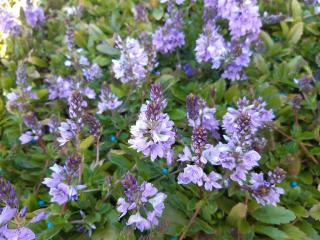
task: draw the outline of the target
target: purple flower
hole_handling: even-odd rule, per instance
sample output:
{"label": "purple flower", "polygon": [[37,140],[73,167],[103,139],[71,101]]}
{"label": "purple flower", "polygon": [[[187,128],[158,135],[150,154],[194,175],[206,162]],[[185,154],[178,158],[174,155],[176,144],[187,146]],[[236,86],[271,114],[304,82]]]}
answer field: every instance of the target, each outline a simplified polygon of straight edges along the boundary
{"label": "purple flower", "polygon": [[76,135],[77,126],[72,120],[68,119],[67,118],[66,122],[62,122],[60,126],[59,128],[58,126],[59,133],[60,131],[60,137],[56,139],[60,144],[60,146],[62,146],[66,144],[68,142],[74,139]]}
{"label": "purple flower", "polygon": [[51,188],[48,194],[52,196],[51,201],[51,202],[55,202],[61,205],[65,204],[69,199],[69,190],[70,192],[69,186],[63,183],[59,183],[55,188]]}
{"label": "purple flower", "polygon": [[32,141],[36,141],[38,139],[36,135],[35,135],[30,131],[28,131],[24,133],[19,137],[19,139],[21,142],[21,144],[26,144]]}
{"label": "purple flower", "polygon": [[6,205],[2,210],[0,216],[0,227],[8,224],[15,216],[17,212],[17,209],[16,208],[12,208],[8,205]]}
{"label": "purple flower", "polygon": [[36,236],[33,231],[28,228],[24,227],[22,227],[15,229],[8,229],[7,226],[5,226],[0,228],[0,237],[5,237],[0,239],[5,239],[24,240],[31,240],[36,239]]}
{"label": "purple flower", "polygon": [[238,109],[228,108],[227,112],[223,118],[223,127],[228,135],[241,139],[245,139],[245,140],[250,142],[249,137],[253,136],[256,132],[264,127],[271,122],[274,117],[272,110],[268,110],[265,108],[267,104],[260,99],[253,101],[251,105],[246,98],[244,98],[238,101]]}
{"label": "purple flower", "polygon": [[0,201],[2,201],[4,205],[7,205],[13,208],[18,206],[18,198],[17,196],[14,188],[9,181],[2,177],[0,177]]}
{"label": "purple flower", "polygon": [[67,21],[66,22],[66,29],[65,42],[67,43],[68,49],[69,51],[73,51],[74,47],[74,29],[72,25]]}
{"label": "purple flower", "polygon": [[[159,96],[152,101],[149,101],[141,106],[139,117],[135,125],[131,127],[130,131],[132,136],[129,142],[132,148],[136,149],[138,152],[142,152],[145,156],[150,156],[153,162],[157,157],[164,158],[171,158],[172,156],[170,149],[175,142],[175,132],[173,128],[174,124],[169,118],[168,114],[162,112],[163,106],[164,108],[165,101],[161,100],[162,96]],[[162,95],[162,91],[158,94]]]}
{"label": "purple flower", "polygon": [[196,42],[196,46],[195,50],[196,54],[196,58],[199,63],[205,62],[209,62],[212,64],[212,68],[214,69],[218,69],[220,67],[221,63],[225,58],[227,56],[228,52],[229,51],[228,46],[224,39],[222,35],[219,34],[218,29],[212,21],[209,21],[205,26],[203,31],[200,35]]}
{"label": "purple flower", "polygon": [[187,111],[187,115],[189,126],[193,127],[194,128],[202,127],[209,132],[210,132],[213,137],[218,138],[218,134],[217,132],[219,128],[219,122],[215,119],[215,115],[216,109],[207,107],[206,102],[202,99],[198,97],[191,94],[187,96],[186,101]]}
{"label": "purple flower", "polygon": [[221,144],[223,143],[218,144],[215,148],[217,152],[213,154],[215,158],[214,161],[215,164],[219,164],[224,168],[232,171],[230,178],[231,180],[236,181],[241,186],[245,180],[246,181],[247,176],[248,172],[258,165],[258,161],[260,160],[261,156],[256,151],[252,150],[246,150],[230,142],[231,143],[225,144]]}
{"label": "purple flower", "polygon": [[139,212],[130,216],[127,222],[127,225],[135,225],[135,227],[139,229],[142,232],[151,228],[151,225],[149,221],[145,218],[141,216]]}
{"label": "purple flower", "polygon": [[203,179],[205,175],[202,168],[196,165],[189,165],[188,163],[187,167],[185,167],[183,172],[181,172],[178,176],[178,184],[184,184],[184,185],[192,183],[199,185],[197,186],[202,186],[203,184]]}
{"label": "purple flower", "polygon": [[217,182],[222,178],[221,175],[213,171],[209,174],[210,175],[204,176],[204,186],[207,191],[212,191],[213,189],[217,189],[222,188],[221,184]]}
{"label": "purple flower", "polygon": [[178,9],[174,7],[170,7],[168,13],[169,16],[166,20],[165,24],[161,27],[158,28],[154,33],[152,38],[153,45],[156,50],[157,51],[163,54],[171,53],[176,49],[182,47],[185,43],[185,36],[182,30],[183,30],[183,22],[182,13]]}
{"label": "purple flower", "polygon": [[11,36],[16,37],[20,35],[22,29],[21,26],[17,21],[12,14],[7,11],[3,9],[0,9],[0,31],[4,37],[6,37]]}
{"label": "purple flower", "polygon": [[48,216],[48,213],[44,211],[40,211],[42,212],[37,213],[37,215],[32,218],[29,223],[36,223],[44,219]]}
{"label": "purple flower", "polygon": [[83,185],[78,185],[78,181],[79,167],[81,158],[77,156],[72,156],[67,159],[65,164],[63,167],[56,164],[50,168],[53,172],[51,178],[44,178],[43,184],[50,188],[49,194],[51,195],[51,202],[55,202],[62,205],[71,200],[73,201],[77,200],[78,196],[78,190],[84,189],[87,186]]}
{"label": "purple flower", "polygon": [[92,81],[94,80],[102,77],[102,71],[98,64],[95,63],[90,66],[90,67],[82,69],[83,73],[83,74],[87,81]]}
{"label": "purple flower", "polygon": [[[175,0],[176,4],[180,5],[184,3],[185,0]],[[171,0],[160,0],[161,3],[166,3],[167,2]]]}
{"label": "purple flower", "polygon": [[262,24],[259,14],[259,8],[255,0],[247,0],[239,4],[235,4],[239,6],[233,8],[232,11],[228,17],[230,33],[233,39],[238,39],[245,36],[252,40],[256,40],[259,35],[261,30]]}
{"label": "purple flower", "polygon": [[253,197],[254,197],[259,204],[264,205],[270,204],[275,205],[280,201],[280,195],[284,194],[284,190],[281,188],[277,187],[273,184],[270,182],[265,180],[263,174],[264,173],[254,173],[251,175],[251,179],[250,181],[251,185],[249,187]]}
{"label": "purple flower", "polygon": [[[128,173],[122,183],[125,189],[125,194],[126,198],[119,198],[117,204],[117,212],[121,213],[120,218],[126,215],[129,211],[134,210],[135,214],[131,215],[128,220],[126,224],[129,225],[133,225],[142,232],[151,228],[158,225],[158,218],[162,216],[163,211],[165,207],[164,202],[167,196],[163,193],[158,191],[151,183],[144,182],[139,186],[135,178],[129,173]],[[142,211],[146,217],[141,216]],[[151,207],[146,208],[147,204]]]}
{"label": "purple flower", "polygon": [[133,80],[137,84],[139,84],[146,78],[147,74],[148,56],[144,49],[137,40],[129,37],[123,42],[119,36],[118,36],[116,40],[117,46],[120,49],[121,55],[119,60],[112,60],[113,63],[112,68],[116,78],[120,80],[121,82],[126,83]]}
{"label": "purple flower", "polygon": [[101,87],[101,91],[100,96],[99,95],[100,100],[98,104],[98,114],[102,114],[104,111],[108,110],[112,110],[118,108],[122,103],[114,93],[113,94],[107,84],[104,83]]}
{"label": "purple flower", "polygon": [[24,13],[26,18],[26,22],[33,28],[38,27],[44,24],[45,20],[44,12],[43,8],[39,7],[32,6],[28,6],[24,9]]}
{"label": "purple flower", "polygon": [[28,131],[22,134],[19,139],[20,140],[23,145],[32,141],[37,141],[43,134],[43,129],[42,125],[38,120],[35,114],[33,113],[29,113],[24,116],[24,122],[27,127],[31,129],[31,131]]}
{"label": "purple flower", "polygon": [[223,72],[222,77],[225,78],[229,79],[233,81],[238,80],[246,80],[247,78],[245,74],[243,73],[243,69],[249,65],[252,52],[250,49],[250,41],[247,40],[241,43],[235,42],[237,43],[231,43],[230,50],[230,59],[227,63],[225,67]]}

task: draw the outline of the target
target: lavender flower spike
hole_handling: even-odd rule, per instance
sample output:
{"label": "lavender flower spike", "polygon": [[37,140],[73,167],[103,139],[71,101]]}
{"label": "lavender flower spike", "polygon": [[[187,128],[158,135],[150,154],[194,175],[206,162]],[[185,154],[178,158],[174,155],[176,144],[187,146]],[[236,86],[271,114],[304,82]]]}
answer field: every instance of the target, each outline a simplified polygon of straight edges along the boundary
{"label": "lavender flower spike", "polygon": [[[142,232],[151,228],[159,224],[158,219],[162,214],[165,207],[164,202],[167,196],[163,193],[158,191],[151,183],[144,182],[140,185],[138,185],[137,181],[129,172],[122,183],[125,190],[125,198],[119,198],[117,204],[117,211],[121,214],[120,219],[126,215],[130,212],[136,212],[130,216],[126,224],[131,225],[138,229]],[[148,204],[151,208],[145,208]],[[144,213],[143,215],[140,213]]]}
{"label": "lavender flower spike", "polygon": [[119,79],[121,82],[126,83],[132,81],[139,85],[147,76],[148,56],[144,48],[140,44],[137,40],[129,37],[123,42],[121,38],[117,35],[116,41],[117,47],[120,49],[121,55],[119,60],[112,60],[113,63],[112,68],[115,74],[115,78]]}
{"label": "lavender flower spike", "polygon": [[[153,85],[151,88],[151,99],[153,100],[147,102],[141,106],[139,117],[135,125],[131,127],[130,131],[131,133],[131,139],[128,141],[132,148],[136,149],[138,152],[142,152],[146,156],[150,156],[153,162],[157,157],[163,158],[167,158],[169,165],[172,159],[172,154],[171,147],[175,141],[175,133],[173,129],[174,124],[169,118],[168,114],[162,112],[162,111],[166,104],[166,102],[163,98],[162,91],[158,91],[158,85]],[[156,96],[153,95],[156,93]]]}

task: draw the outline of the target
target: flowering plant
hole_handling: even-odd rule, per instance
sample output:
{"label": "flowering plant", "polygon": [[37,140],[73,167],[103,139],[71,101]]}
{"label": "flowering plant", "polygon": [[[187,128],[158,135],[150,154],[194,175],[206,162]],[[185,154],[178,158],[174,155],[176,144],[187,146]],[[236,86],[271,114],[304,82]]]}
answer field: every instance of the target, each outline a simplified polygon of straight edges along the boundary
{"label": "flowering plant", "polygon": [[29,1],[4,0],[0,5],[0,240],[65,239],[274,239],[320,239],[320,196],[319,191],[320,165],[320,132],[319,35],[319,1],[207,0],[135,0]]}

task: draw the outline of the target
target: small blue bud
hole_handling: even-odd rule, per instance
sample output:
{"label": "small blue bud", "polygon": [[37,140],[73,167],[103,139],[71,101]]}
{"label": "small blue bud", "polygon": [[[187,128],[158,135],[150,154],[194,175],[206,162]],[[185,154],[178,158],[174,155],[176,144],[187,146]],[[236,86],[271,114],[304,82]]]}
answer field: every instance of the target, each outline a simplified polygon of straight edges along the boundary
{"label": "small blue bud", "polygon": [[171,237],[170,240],[177,240],[177,237]]}
{"label": "small blue bud", "polygon": [[294,188],[298,186],[300,184],[296,181],[291,181],[290,184],[291,187]]}
{"label": "small blue bud", "polygon": [[112,135],[110,138],[111,142],[116,142],[117,140],[116,136]]}
{"label": "small blue bud", "polygon": [[50,220],[47,224],[47,228],[50,229],[53,227],[53,224]]}
{"label": "small blue bud", "polygon": [[45,201],[41,199],[39,200],[38,200],[37,204],[38,202],[38,206],[43,207],[45,205]]}
{"label": "small blue bud", "polygon": [[168,174],[169,171],[168,168],[163,168],[162,171],[163,174]]}

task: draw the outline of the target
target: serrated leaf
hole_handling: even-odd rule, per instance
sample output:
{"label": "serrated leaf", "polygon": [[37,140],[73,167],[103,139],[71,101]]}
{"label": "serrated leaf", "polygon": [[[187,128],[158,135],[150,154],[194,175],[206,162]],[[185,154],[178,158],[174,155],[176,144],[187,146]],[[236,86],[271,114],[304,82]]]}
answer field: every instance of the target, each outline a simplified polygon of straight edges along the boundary
{"label": "serrated leaf", "polygon": [[283,207],[276,207],[271,205],[267,205],[259,208],[252,213],[251,214],[256,220],[263,223],[272,224],[283,224],[288,223],[292,221],[296,218],[295,214],[291,211],[286,209]]}

